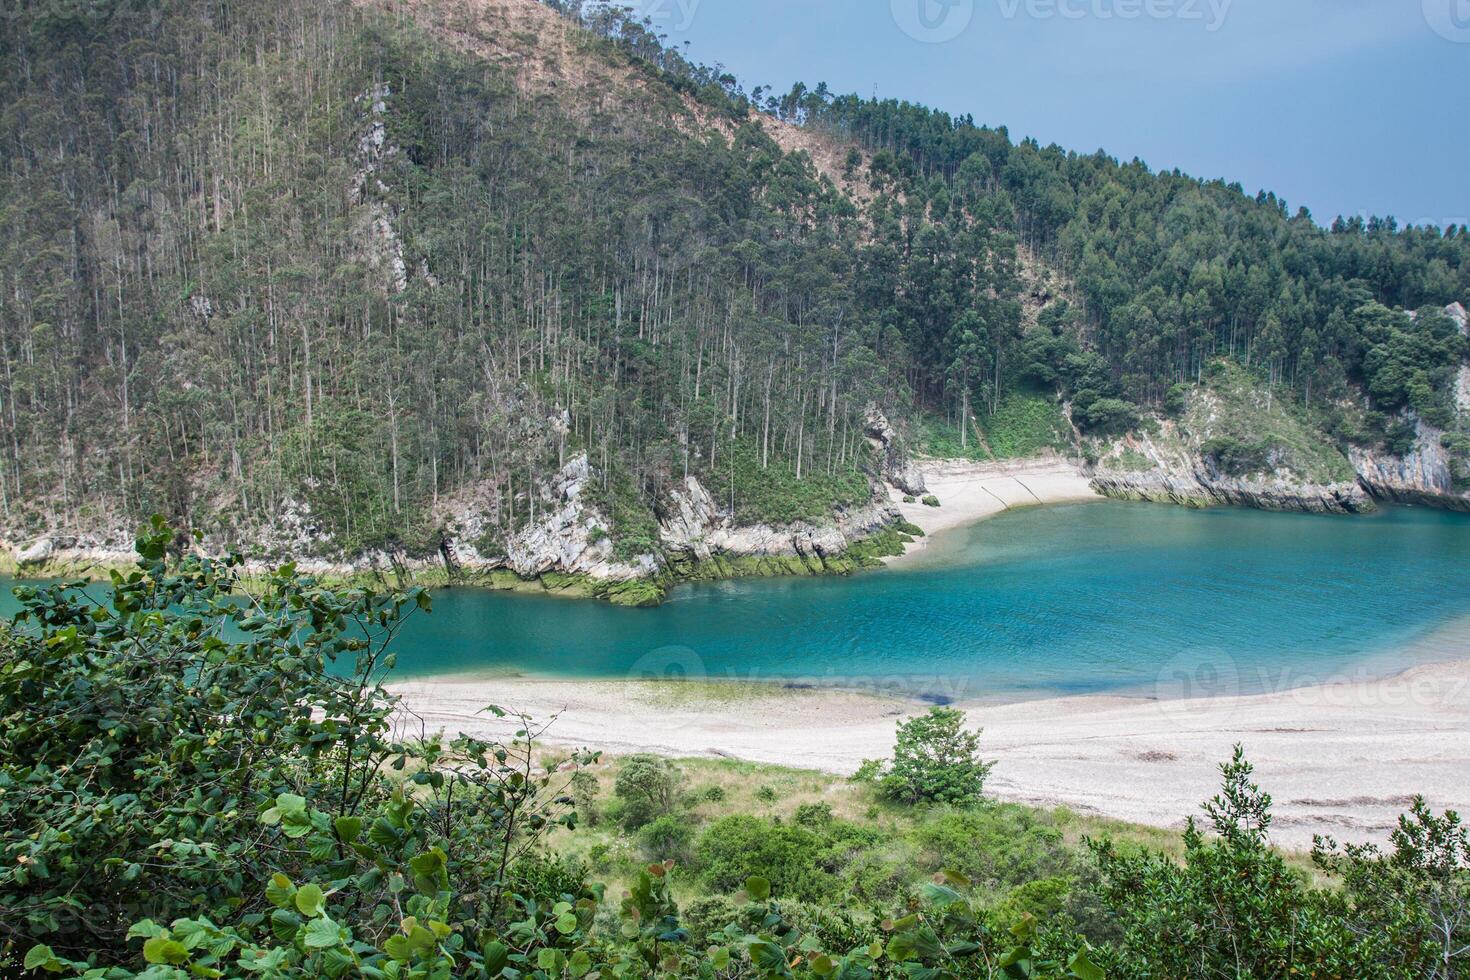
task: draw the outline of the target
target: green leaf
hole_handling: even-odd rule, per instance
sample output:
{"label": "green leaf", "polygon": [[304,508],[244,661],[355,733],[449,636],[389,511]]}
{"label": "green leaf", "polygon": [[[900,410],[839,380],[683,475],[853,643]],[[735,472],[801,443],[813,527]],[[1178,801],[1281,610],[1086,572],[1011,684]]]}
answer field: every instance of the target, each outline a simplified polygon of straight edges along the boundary
{"label": "green leaf", "polygon": [[1105,980],[1105,972],[1089,960],[1085,949],[1079,949],[1068,963],[1068,969],[1077,980]]}
{"label": "green leaf", "polygon": [[569,935],[577,931],[578,925],[578,921],[575,915],[568,913],[564,913],[556,919],[554,924],[555,930],[563,935]]}
{"label": "green leaf", "polygon": [[352,844],[360,837],[363,827],[363,822],[360,818],[352,816],[337,817],[334,822],[334,826],[339,838],[346,844]]}
{"label": "green leaf", "polygon": [[163,936],[155,936],[147,941],[144,945],[143,952],[146,962],[157,965],[180,965],[188,961],[190,957],[188,951],[183,944]]}
{"label": "green leaf", "polygon": [[326,918],[316,918],[308,923],[302,935],[303,941],[308,948],[323,949],[339,945],[342,940],[341,929],[337,924]]}
{"label": "green leaf", "polygon": [[383,950],[390,958],[401,963],[406,963],[411,959],[412,951],[407,937],[400,933],[388,938],[383,944]]}
{"label": "green leaf", "polygon": [[285,909],[278,909],[270,916],[271,930],[273,935],[281,942],[292,942],[296,937],[303,921],[295,913]]}
{"label": "green leaf", "polygon": [[294,886],[286,875],[278,872],[273,874],[265,891],[266,899],[279,909],[289,909],[295,896],[296,890]]}
{"label": "green leaf", "polygon": [[310,918],[322,914],[325,907],[325,897],[321,888],[315,884],[309,883],[300,888],[295,894],[294,903],[297,909],[304,915]]}
{"label": "green leaf", "polygon": [[486,972],[493,977],[499,975],[508,962],[509,950],[505,945],[497,940],[492,940],[482,946],[482,953],[484,957]]}
{"label": "green leaf", "polygon": [[24,969],[28,971],[42,969],[52,972],[61,972],[62,966],[49,945],[39,944],[28,950],[23,962]]}
{"label": "green leaf", "polygon": [[916,950],[916,945],[912,937],[906,934],[892,936],[887,945],[886,953],[889,958],[895,961],[902,962],[911,958]]}
{"label": "green leaf", "polygon": [[581,978],[592,970],[592,961],[590,955],[584,950],[577,950],[570,958],[568,964],[568,970],[573,978]]}
{"label": "green leaf", "polygon": [[752,901],[763,901],[769,898],[771,891],[771,886],[768,879],[758,876],[750,876],[745,883],[745,891]]}
{"label": "green leaf", "polygon": [[537,954],[537,965],[539,969],[554,973],[560,973],[565,963],[565,956],[561,950],[553,948],[541,948]]}
{"label": "green leaf", "polygon": [[773,943],[763,940],[755,940],[748,946],[748,952],[752,963],[759,969],[770,971],[779,971],[785,969],[786,961],[784,950]]}

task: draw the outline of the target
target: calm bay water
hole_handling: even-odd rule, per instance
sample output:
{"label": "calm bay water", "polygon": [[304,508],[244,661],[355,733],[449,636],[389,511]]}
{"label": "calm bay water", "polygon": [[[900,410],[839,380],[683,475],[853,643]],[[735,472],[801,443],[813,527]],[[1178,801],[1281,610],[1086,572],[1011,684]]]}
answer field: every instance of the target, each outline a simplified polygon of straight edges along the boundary
{"label": "calm bay water", "polygon": [[1367,518],[1335,518],[1226,509],[1198,512],[1156,505],[1107,502],[1019,511],[942,536],[913,564],[843,579],[747,580],[682,587],[658,610],[628,610],[595,603],[458,590],[435,594],[433,615],[416,619],[404,636],[398,668],[403,675],[498,671],[595,678],[688,676],[885,687],[942,700],[1114,691],[1172,696],[1248,692],[1300,685],[1347,673],[1388,673],[1418,661],[1470,655],[1470,516],[1395,508]]}
{"label": "calm bay water", "polygon": [[701,677],[886,688],[943,701],[1113,691],[1164,696],[1242,693],[1306,684],[1337,676],[1383,674],[1421,661],[1470,657],[1470,516],[1395,508],[1367,518],[1332,518],[1226,509],[1198,512],[1163,506],[1110,502],[1019,511],[937,538],[918,559],[892,569],[847,578],[748,580],[682,587],[658,610],[627,610],[600,603],[459,589],[435,593],[433,614],[415,616],[399,640],[398,677],[475,673],[510,673],[588,678]]}

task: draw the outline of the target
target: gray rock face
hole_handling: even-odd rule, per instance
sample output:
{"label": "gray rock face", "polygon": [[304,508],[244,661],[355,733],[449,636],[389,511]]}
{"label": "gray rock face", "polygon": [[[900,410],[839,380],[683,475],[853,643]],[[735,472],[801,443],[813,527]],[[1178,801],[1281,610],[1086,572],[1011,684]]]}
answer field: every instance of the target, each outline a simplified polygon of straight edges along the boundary
{"label": "gray rock face", "polygon": [[[1416,438],[1412,450],[1402,457],[1375,450],[1353,449],[1348,454],[1361,483],[1376,497],[1400,503],[1429,505],[1470,512],[1470,492],[1455,489],[1450,454],[1443,445],[1444,431],[1415,418]],[[1470,364],[1462,364],[1456,377],[1453,395],[1456,407],[1463,420],[1470,417]],[[1455,322],[1462,334],[1470,334],[1470,317],[1462,304],[1455,303],[1443,308],[1442,313]],[[1410,316],[1417,318],[1424,311],[1413,311]]]}
{"label": "gray rock face", "polygon": [[1120,499],[1156,501],[1194,507],[1233,505],[1265,510],[1347,514],[1373,511],[1373,498],[1356,482],[1319,484],[1305,483],[1287,473],[1261,474],[1248,478],[1221,473],[1191,445],[1177,436],[1173,422],[1162,424],[1158,438],[1143,432],[1125,439],[1128,456],[1144,465],[1127,466],[1111,458],[1092,468],[1092,486],[1102,495]]}
{"label": "gray rock face", "polygon": [[799,557],[825,559],[840,557],[857,541],[879,531],[900,518],[897,512],[887,505],[876,503],[836,513],[831,523],[804,522],[780,527],[768,525],[737,526],[728,510],[723,511],[697,478],[690,476],[671,495],[670,505],[660,522],[660,539],[665,551],[705,562],[716,556],[737,557]]}
{"label": "gray rock face", "polygon": [[1444,432],[1419,420],[1414,448],[1403,457],[1373,450],[1354,449],[1348,454],[1360,481],[1375,497],[1399,503],[1437,506],[1455,510],[1470,511],[1470,493],[1455,490],[1449,455],[1442,443]]}
{"label": "gray rock face", "polygon": [[1197,477],[1145,472],[1133,474],[1094,474],[1092,484],[1099,494],[1117,499],[1143,500],[1197,507],[1224,505],[1249,507],[1262,510],[1318,513],[1353,514],[1372,511],[1375,506],[1371,497],[1357,484],[1277,486],[1240,480],[1208,481]]}
{"label": "gray rock face", "polygon": [[652,556],[642,556],[631,564],[616,561],[611,540],[607,535],[608,521],[583,498],[591,473],[587,456],[578,456],[567,464],[550,483],[553,508],[507,542],[507,564],[520,576],[528,579],[553,571],[571,574],[584,574],[598,580],[619,581],[656,574],[658,567]]}
{"label": "gray rock face", "polygon": [[366,206],[366,213],[357,231],[358,238],[364,244],[365,258],[381,277],[386,291],[394,295],[407,289],[408,275],[402,240],[396,229],[397,211],[382,198],[390,191],[380,177],[381,169],[399,153],[398,147],[388,142],[385,117],[387,109],[386,101],[392,94],[389,86],[384,82],[360,96],[358,102],[367,106],[367,127],[359,138],[356,156],[358,169],[347,190],[349,203]]}
{"label": "gray rock face", "polygon": [[54,542],[49,538],[42,538],[26,548],[18,551],[15,555],[15,559],[17,566],[21,567],[44,564],[52,557],[56,550]]}
{"label": "gray rock face", "polygon": [[610,535],[611,523],[584,493],[594,476],[585,455],[571,460],[542,490],[542,506],[533,522],[506,542],[504,555],[482,555],[474,545],[490,524],[484,504],[469,499],[455,503],[448,521],[447,552],[464,571],[474,572],[508,568],[526,580],[552,572],[587,576],[599,582],[622,582],[656,577],[667,571],[670,563],[744,557],[798,557],[823,561],[844,555],[855,542],[885,528],[900,517],[892,508],[878,502],[835,514],[830,522],[804,522],[786,526],[738,526],[696,477],[690,476],[671,493],[659,512],[659,554],[645,554],[628,561],[617,560]]}
{"label": "gray rock face", "polygon": [[884,479],[897,489],[909,495],[919,496],[927,492],[922,472],[903,450],[896,431],[887,418],[875,405],[870,405],[867,410],[866,433],[873,442],[875,450],[881,454]]}

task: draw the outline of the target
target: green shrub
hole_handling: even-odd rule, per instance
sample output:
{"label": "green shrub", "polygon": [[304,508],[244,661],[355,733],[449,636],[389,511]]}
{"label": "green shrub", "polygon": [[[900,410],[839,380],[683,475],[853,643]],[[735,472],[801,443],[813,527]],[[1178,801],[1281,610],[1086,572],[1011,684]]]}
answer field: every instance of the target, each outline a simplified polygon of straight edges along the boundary
{"label": "green shrub", "polygon": [[1252,770],[1237,747],[1234,761],[1222,767],[1224,790],[1205,807],[1214,834],[1206,837],[1192,818],[1186,831],[1184,863],[1162,854],[1121,850],[1108,841],[1090,842],[1101,873],[1101,894],[1123,931],[1109,961],[1127,974],[1164,977],[1287,977],[1291,976],[1404,977],[1424,975],[1389,964],[1407,951],[1393,934],[1358,928],[1335,895],[1308,890],[1303,881],[1268,844],[1271,798],[1251,781]]}
{"label": "green shrub", "polygon": [[920,866],[931,872],[943,869],[959,871],[974,881],[995,889],[1007,889],[1033,880],[1064,875],[1075,870],[1076,860],[1057,829],[1037,822],[1034,811],[1014,805],[994,805],[970,809],[939,812],[911,831],[911,838],[920,851]]}
{"label": "green shrub", "polygon": [[579,769],[572,774],[570,785],[574,807],[581,822],[587,826],[595,826],[599,823],[601,815],[596,801],[600,791],[600,782],[595,773],[584,769]]}
{"label": "green shrub", "polygon": [[750,876],[759,874],[767,878],[780,893],[795,898],[816,901],[831,897],[836,891],[837,879],[819,864],[827,843],[820,835],[805,827],[778,824],[772,821],[748,815],[731,815],[712,823],[700,836],[696,851],[697,866],[704,880],[713,891],[730,892],[740,888]]}
{"label": "green shrub", "polygon": [[629,830],[635,830],[660,817],[673,812],[676,807],[683,778],[682,772],[671,762],[658,756],[640,753],[625,758],[615,780],[614,794],[622,803],[620,820]]}
{"label": "green shrub", "polygon": [[763,803],[770,804],[774,804],[779,798],[775,789],[768,785],[762,785],[754,793],[755,799]]}
{"label": "green shrub", "polygon": [[924,496],[922,500],[923,505],[930,507],[937,508],[941,506],[941,501],[934,495],[930,494]]}
{"label": "green shrub", "polygon": [[684,814],[666,814],[641,827],[638,832],[638,840],[646,858],[651,861],[672,861],[680,865],[687,865],[692,861],[694,833],[690,820]]}
{"label": "green shrub", "polygon": [[1269,439],[1253,442],[1246,442],[1229,436],[1218,436],[1205,441],[1201,446],[1201,452],[1206,458],[1211,459],[1222,473],[1232,476],[1240,476],[1267,471],[1273,468],[1273,457],[1280,447],[1274,440]]}
{"label": "green shrub", "polygon": [[1164,414],[1170,418],[1178,419],[1184,416],[1188,405],[1188,397],[1193,387],[1182,383],[1176,383],[1167,390],[1163,403]]}
{"label": "green shrub", "polygon": [[814,828],[820,828],[830,826],[834,819],[832,807],[826,802],[799,805],[794,815],[794,821],[799,825]]}
{"label": "green shrub", "polygon": [[985,780],[994,764],[981,761],[978,752],[979,733],[965,730],[965,714],[956,708],[934,707],[927,714],[899,723],[893,761],[879,781],[880,792],[888,799],[909,804],[937,803],[961,806],[975,803],[981,798]]}
{"label": "green shrub", "polygon": [[531,853],[511,865],[505,881],[506,890],[525,899],[552,904],[568,895],[578,896],[586,889],[588,869],[583,862],[573,857],[566,857],[548,853]]}

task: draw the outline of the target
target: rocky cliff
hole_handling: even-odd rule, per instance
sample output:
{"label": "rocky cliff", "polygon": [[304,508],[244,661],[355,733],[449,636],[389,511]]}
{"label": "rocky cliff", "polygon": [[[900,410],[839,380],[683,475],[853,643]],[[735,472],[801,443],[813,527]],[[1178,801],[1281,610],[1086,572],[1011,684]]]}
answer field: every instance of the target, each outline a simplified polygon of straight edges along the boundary
{"label": "rocky cliff", "polygon": [[1091,470],[1095,489],[1108,497],[1173,503],[1188,506],[1238,505],[1261,509],[1347,514],[1374,510],[1373,498],[1359,484],[1350,462],[1326,436],[1312,428],[1291,406],[1282,405],[1240,368],[1222,364],[1207,386],[1191,392],[1180,419],[1150,420],[1136,432],[1097,445]]}
{"label": "rocky cliff", "polygon": [[[296,560],[299,570],[331,580],[370,581],[382,584],[468,584],[508,590],[536,590],[606,599],[626,605],[655,605],[679,581],[758,575],[844,574],[875,563],[878,556],[901,552],[905,540],[902,517],[879,491],[862,507],[834,507],[830,519],[782,525],[738,525],[728,507],[722,507],[693,475],[672,490],[660,509],[656,548],[642,554],[620,557],[614,544],[613,523],[588,491],[595,476],[587,458],[579,454],[540,487],[533,518],[508,540],[495,539],[490,531],[497,526],[494,500],[471,491],[443,501],[439,512],[445,530],[436,555],[411,557],[401,552],[373,551],[352,561]],[[4,542],[10,572],[29,577],[94,576],[132,562],[131,535],[121,530],[102,534],[58,535]],[[311,554],[330,544],[305,505],[292,500],[257,537],[262,557],[245,561],[246,577],[264,575],[291,557]],[[217,550],[225,544],[206,540],[203,547]]]}
{"label": "rocky cliff", "polygon": [[[1456,460],[1447,445],[1447,432],[1415,417],[1415,441],[1411,450],[1402,457],[1374,449],[1351,449],[1348,455],[1361,483],[1374,497],[1400,503],[1429,505],[1470,512],[1470,487],[1456,477]],[[1470,424],[1470,364],[1462,364],[1455,379],[1454,398],[1462,430]],[[1462,304],[1456,303],[1444,308],[1443,313],[1458,325],[1462,334],[1470,334],[1470,318]]]}
{"label": "rocky cliff", "polygon": [[1182,439],[1175,423],[1166,421],[1156,435],[1141,433],[1125,437],[1114,444],[1109,454],[1092,468],[1093,486],[1102,495],[1118,499],[1143,500],[1193,507],[1229,505],[1276,511],[1349,514],[1374,510],[1374,500],[1353,480],[1325,482],[1304,481],[1287,464],[1243,476],[1224,473],[1213,459]]}

